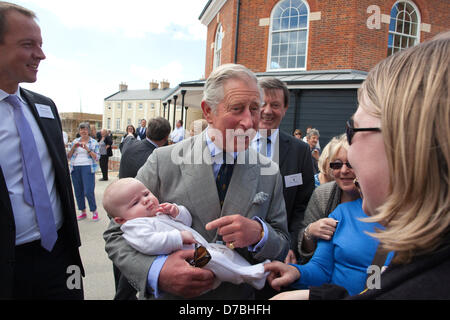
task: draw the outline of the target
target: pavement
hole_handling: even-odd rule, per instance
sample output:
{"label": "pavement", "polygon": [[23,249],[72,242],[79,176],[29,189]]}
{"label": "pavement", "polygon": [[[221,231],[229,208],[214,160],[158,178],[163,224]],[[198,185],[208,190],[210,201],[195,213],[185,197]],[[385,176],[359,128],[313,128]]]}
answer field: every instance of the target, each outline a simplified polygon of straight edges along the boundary
{"label": "pavement", "polygon": [[[92,222],[92,216],[88,210],[88,218],[78,222],[81,240],[80,253],[86,276],[83,280],[85,300],[112,300],[115,292],[115,288],[112,264],[111,260],[109,259],[105,250],[105,243],[103,239],[103,233],[110,222],[102,205],[102,199],[104,190],[109,184],[118,179],[118,172],[109,172],[109,181],[98,181],[102,176],[99,171],[96,175],[95,196],[100,220],[96,222]],[[79,213],[77,207],[77,214]]]}

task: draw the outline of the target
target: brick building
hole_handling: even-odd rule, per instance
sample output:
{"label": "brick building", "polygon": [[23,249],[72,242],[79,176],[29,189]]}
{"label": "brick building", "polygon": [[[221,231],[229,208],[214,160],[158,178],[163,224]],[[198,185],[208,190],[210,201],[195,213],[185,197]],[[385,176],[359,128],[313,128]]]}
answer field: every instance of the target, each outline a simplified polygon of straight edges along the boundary
{"label": "brick building", "polygon": [[[446,0],[279,0],[209,0],[200,15],[200,22],[207,26],[207,41],[205,67],[206,78],[216,66],[226,63],[237,63],[245,65],[256,73],[258,77],[275,76],[287,83],[291,95],[288,112],[281,125],[281,129],[291,134],[296,127],[304,130],[309,124],[320,130],[322,147],[326,144],[332,136],[342,133],[346,120],[357,108],[357,90],[371,68],[377,63],[391,54],[429,39],[439,33],[450,29],[450,1]],[[185,91],[185,99],[192,105],[200,106],[202,88],[205,81],[200,80],[182,83],[177,87],[180,92]]]}

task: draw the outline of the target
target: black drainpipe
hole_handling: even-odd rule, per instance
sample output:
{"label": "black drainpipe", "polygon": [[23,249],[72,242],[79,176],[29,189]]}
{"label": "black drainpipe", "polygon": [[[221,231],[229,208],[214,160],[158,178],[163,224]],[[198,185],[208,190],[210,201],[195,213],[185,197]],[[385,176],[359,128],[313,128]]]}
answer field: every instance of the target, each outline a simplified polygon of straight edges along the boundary
{"label": "black drainpipe", "polygon": [[237,61],[238,45],[239,25],[240,7],[240,0],[237,0],[237,8],[236,23],[236,27],[235,44],[234,62],[236,65]]}

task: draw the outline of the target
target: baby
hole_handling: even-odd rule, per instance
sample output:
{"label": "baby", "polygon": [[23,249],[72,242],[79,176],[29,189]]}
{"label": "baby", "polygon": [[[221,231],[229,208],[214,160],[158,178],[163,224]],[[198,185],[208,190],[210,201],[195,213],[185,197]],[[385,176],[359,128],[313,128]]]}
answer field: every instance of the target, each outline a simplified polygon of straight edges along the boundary
{"label": "baby", "polygon": [[268,273],[264,272],[264,264],[270,260],[252,266],[236,252],[222,244],[208,243],[198,232],[191,228],[192,218],[189,212],[184,206],[168,203],[159,203],[158,199],[139,181],[133,178],[124,178],[110,184],[104,192],[103,203],[104,208],[116,223],[121,224],[121,229],[124,233],[123,236],[131,246],[138,251],[148,255],[170,254],[174,251],[182,249],[193,249],[193,244],[197,243],[205,247],[211,256],[211,260],[206,264],[205,268],[211,270],[216,276],[215,289],[223,280],[237,284],[245,282],[258,289],[263,288]]}

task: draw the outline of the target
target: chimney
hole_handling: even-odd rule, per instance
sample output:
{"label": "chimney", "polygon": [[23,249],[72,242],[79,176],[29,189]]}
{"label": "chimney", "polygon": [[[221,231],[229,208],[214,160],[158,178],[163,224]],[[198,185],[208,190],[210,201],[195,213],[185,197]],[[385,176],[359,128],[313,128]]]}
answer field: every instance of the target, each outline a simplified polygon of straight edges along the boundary
{"label": "chimney", "polygon": [[150,82],[150,90],[154,90],[158,89],[159,85],[157,81],[153,80]]}
{"label": "chimney", "polygon": [[127,91],[128,85],[124,83],[120,83],[122,84],[119,84],[119,90],[120,92]]}
{"label": "chimney", "polygon": [[163,79],[160,83],[161,87],[162,90],[167,89],[170,87],[170,83],[166,80]]}

